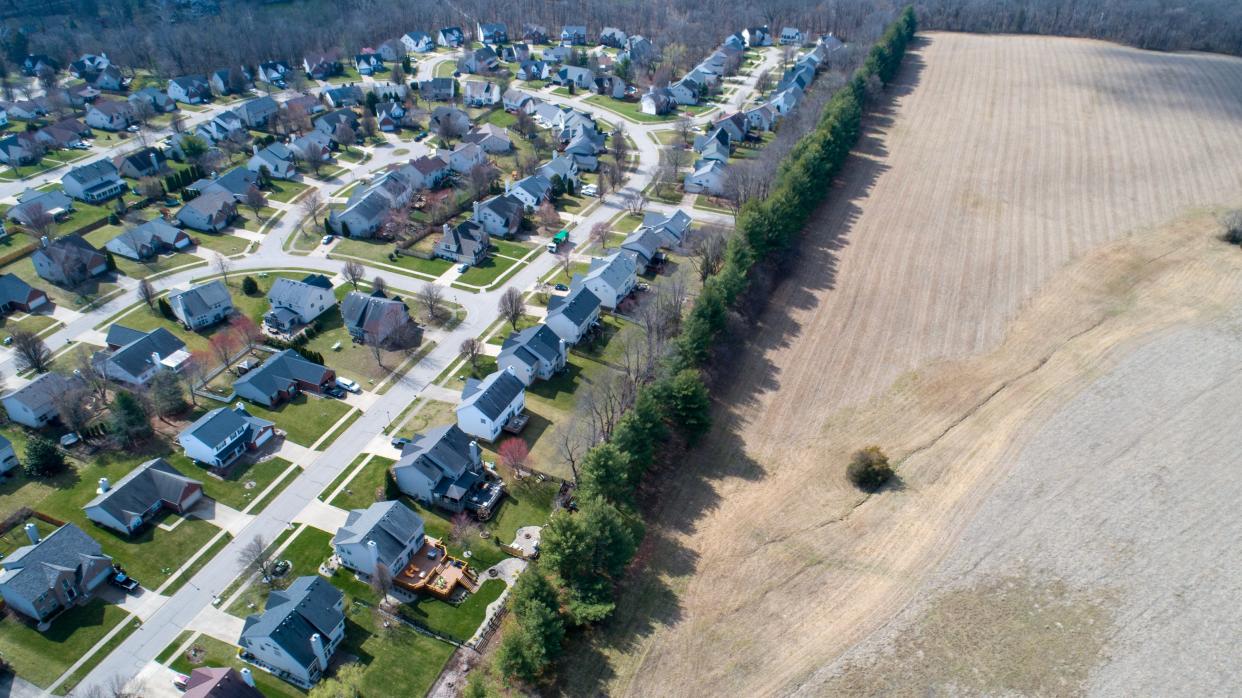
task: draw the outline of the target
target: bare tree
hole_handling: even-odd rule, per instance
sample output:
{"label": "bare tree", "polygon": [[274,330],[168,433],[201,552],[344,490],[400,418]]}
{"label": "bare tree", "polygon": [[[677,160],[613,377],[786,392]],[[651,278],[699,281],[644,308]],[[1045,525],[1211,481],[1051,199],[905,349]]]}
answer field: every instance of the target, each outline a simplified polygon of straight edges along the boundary
{"label": "bare tree", "polygon": [[561,247],[555,254],[557,264],[560,268],[563,275],[567,282],[572,280],[572,266],[573,260],[570,252],[567,248]]}
{"label": "bare tree", "polygon": [[366,268],[358,261],[351,259],[347,259],[344,264],[342,270],[342,275],[352,286],[355,291],[357,291],[359,282],[365,279]]}
{"label": "bare tree", "polygon": [[382,602],[387,599],[388,595],[392,592],[394,584],[391,571],[388,566],[382,563],[377,563],[374,571],[370,576],[369,583],[371,588]]}
{"label": "bare tree", "polygon": [[568,466],[572,474],[574,483],[578,481],[578,465],[585,454],[597,441],[585,420],[571,419],[559,427],[555,433],[554,441],[558,457]]}
{"label": "bare tree", "polygon": [[200,350],[192,352],[190,357],[182,366],[178,374],[185,383],[187,392],[190,396],[192,404],[197,405],[197,396],[195,391],[201,386],[210,366],[210,355]]}
{"label": "bare tree", "polygon": [[387,289],[387,284],[383,277],[377,275],[373,279],[371,283],[373,291],[380,293],[386,293]]}
{"label": "bare tree", "polygon": [[421,287],[416,295],[416,300],[426,311],[429,322],[438,322],[445,312],[443,288],[432,282],[428,282]]}
{"label": "bare tree", "polygon": [[109,384],[107,379],[92,359],[93,352],[86,345],[81,345],[74,350],[74,359],[75,373],[84,383],[94,397],[101,403],[106,402]]}
{"label": "bare tree", "polygon": [[470,363],[472,369],[477,368],[477,361],[482,352],[483,344],[478,338],[472,337],[463,340],[459,347],[459,355]]}
{"label": "bare tree", "polygon": [[228,285],[228,275],[231,268],[231,264],[228,258],[216,252],[213,259],[213,266],[216,271],[222,278],[225,284]]}
{"label": "bare tree", "polygon": [[691,252],[690,259],[698,273],[700,281],[704,281],[709,277],[718,272],[724,261],[727,242],[727,232],[719,226],[708,225],[693,233],[688,246]]}
{"label": "bare tree", "polygon": [[304,218],[312,218],[315,223],[319,224],[319,212],[323,202],[323,195],[320,189],[313,187],[302,195],[299,205],[301,211]]}
{"label": "bare tree", "polygon": [[148,176],[140,179],[136,187],[139,193],[148,201],[154,201],[161,198],[165,194],[163,183],[157,178],[153,176]]}
{"label": "bare tree", "polygon": [[631,214],[641,216],[646,206],[646,197],[639,193],[634,191],[628,191],[623,194],[622,199],[626,210]]}
{"label": "bare tree", "polygon": [[153,307],[157,293],[152,284],[145,278],[140,280],[137,288],[138,296],[149,308]]}
{"label": "bare tree", "polygon": [[251,184],[247,189],[244,196],[244,202],[247,207],[250,208],[257,218],[259,218],[261,209],[268,205],[268,201],[266,195],[258,186]]}
{"label": "bare tree", "polygon": [[49,237],[54,233],[56,224],[53,216],[43,208],[42,204],[34,203],[29,206],[26,215],[27,220],[26,227],[40,237]]}
{"label": "bare tree", "polygon": [[600,222],[593,225],[590,231],[590,240],[599,244],[602,249],[606,251],[608,247],[608,239],[611,232],[611,228],[607,222]]}
{"label": "bare tree", "polygon": [[245,567],[258,576],[263,583],[270,586],[274,583],[273,575],[276,559],[269,553],[267,540],[261,535],[256,535],[241,550],[240,557]]}
{"label": "bare tree", "polygon": [[81,433],[95,415],[89,399],[91,391],[85,387],[78,388],[71,388],[59,396],[56,402],[57,414],[63,425],[71,432]]}
{"label": "bare tree", "polygon": [[49,369],[52,357],[52,353],[44,341],[34,333],[24,330],[15,330],[11,336],[11,344],[16,354],[19,368],[24,371],[33,371],[37,373],[44,373]]}
{"label": "bare tree", "polygon": [[481,197],[490,191],[491,186],[496,180],[498,176],[498,172],[488,163],[484,162],[471,167],[468,174],[470,183],[471,191],[476,199]]}
{"label": "bare tree", "polygon": [[327,162],[327,155],[321,150],[315,147],[306,148],[302,159],[317,177]]}
{"label": "bare tree", "polygon": [[[676,119],[675,126],[675,130],[678,136],[682,149],[690,147],[693,143],[693,133],[694,131],[693,122],[691,118],[683,114]],[[676,150],[674,148],[669,150]]]}
{"label": "bare tree", "polygon": [[332,138],[348,152],[351,146],[355,145],[357,141],[357,137],[354,130],[345,122],[343,121],[337,125]]}

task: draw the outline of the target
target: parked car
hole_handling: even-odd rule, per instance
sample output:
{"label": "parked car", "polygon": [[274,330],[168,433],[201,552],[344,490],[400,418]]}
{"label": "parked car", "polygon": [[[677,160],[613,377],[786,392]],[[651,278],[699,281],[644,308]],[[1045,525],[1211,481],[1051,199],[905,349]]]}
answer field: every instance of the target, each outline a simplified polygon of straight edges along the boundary
{"label": "parked car", "polygon": [[341,388],[335,385],[328,387],[324,392],[331,397],[340,399],[344,397],[345,391]]}
{"label": "parked car", "polygon": [[331,243],[334,239],[334,235],[328,234],[323,237],[321,241],[323,245],[327,245]]}
{"label": "parked car", "polygon": [[163,201],[164,205],[170,207],[176,206],[180,204],[180,200],[175,197],[170,195],[165,197]]}
{"label": "parked car", "polygon": [[594,184],[586,184],[582,189],[582,194],[585,196],[593,197],[597,196],[598,192],[598,187]]}
{"label": "parked car", "polygon": [[556,291],[567,291],[569,290],[568,286],[562,283],[557,283],[554,287]]}
{"label": "parked car", "polygon": [[80,436],[75,432],[71,432],[60,437],[59,442],[62,447],[70,447],[80,442]]}
{"label": "parked car", "polygon": [[391,442],[393,447],[399,449],[403,449],[405,445],[411,443],[411,439],[404,437],[394,437]]}
{"label": "parked car", "polygon": [[414,141],[420,141],[427,137],[428,133],[427,131],[420,131],[415,137]]}
{"label": "parked car", "polygon": [[128,593],[135,593],[140,587],[140,583],[135,579],[131,577],[120,567],[114,567],[114,572],[108,577],[108,582],[124,590]]}
{"label": "parked car", "polygon": [[458,266],[458,273],[465,273],[470,268],[470,264],[463,263]]}
{"label": "parked car", "polygon": [[336,386],[344,390],[354,393],[360,393],[361,391],[359,384],[355,381],[347,378],[337,377],[336,380]]}

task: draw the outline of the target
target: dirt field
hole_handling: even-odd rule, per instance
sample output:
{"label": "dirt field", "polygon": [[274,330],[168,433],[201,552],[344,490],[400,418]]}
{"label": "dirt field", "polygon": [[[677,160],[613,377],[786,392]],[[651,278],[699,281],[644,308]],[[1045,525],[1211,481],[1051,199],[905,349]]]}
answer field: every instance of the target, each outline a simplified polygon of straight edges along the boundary
{"label": "dirt field", "polygon": [[[1077,693],[1091,686],[1110,693],[1153,685],[1125,667],[1170,658],[1138,648],[1157,632],[1125,574],[1141,568],[1170,597],[1177,584],[1211,583],[1192,566],[1234,536],[1242,520],[1207,506],[1219,525],[1205,538],[1180,523],[1203,520],[1191,497],[1203,481],[1178,470],[1195,451],[1170,460],[1116,456],[1118,439],[1155,432],[1158,417],[1179,413],[1180,435],[1165,456],[1202,438],[1224,454],[1230,444],[1207,438],[1240,411],[1224,390],[1212,419],[1199,420],[1193,393],[1160,393],[1161,400],[1091,419],[1061,416],[1111,377],[1136,390],[1144,371],[1159,371],[1178,389],[1223,378],[1221,370],[1200,379],[1178,373],[1195,347],[1160,353],[1144,369],[1126,368],[1127,354],[1157,333],[1208,332],[1170,328],[1220,326],[1242,287],[1242,255],[1214,241],[1213,207],[1242,202],[1242,60],[1212,56],[1159,55],[1080,40],[932,34],[911,55],[890,113],[876,119],[807,240],[798,271],[778,290],[739,373],[745,377],[724,394],[712,440],[666,488],[643,557],[653,572],[625,592],[616,623],[592,645],[575,647],[566,693],[653,695],[923,692]],[[1186,675],[1220,666],[1211,641],[1169,616],[1240,598],[1233,584],[1150,612],[1162,612]],[[848,486],[841,471],[850,450],[877,442],[899,461],[900,483],[870,499]],[[1083,554],[1064,554],[1066,517],[1054,517],[1053,501],[1103,528],[1077,539],[1114,557],[1089,566]],[[1125,508],[1158,481],[1177,495],[1150,500],[1168,506],[1150,537],[1126,538],[1144,519]],[[1173,561],[1172,549],[1220,540]],[[1058,418],[1082,426],[1075,436],[1056,429]],[[882,671],[906,672],[888,684],[873,680]],[[1098,483],[1084,468],[1114,469]],[[1236,556],[1211,569],[1237,571]]]}

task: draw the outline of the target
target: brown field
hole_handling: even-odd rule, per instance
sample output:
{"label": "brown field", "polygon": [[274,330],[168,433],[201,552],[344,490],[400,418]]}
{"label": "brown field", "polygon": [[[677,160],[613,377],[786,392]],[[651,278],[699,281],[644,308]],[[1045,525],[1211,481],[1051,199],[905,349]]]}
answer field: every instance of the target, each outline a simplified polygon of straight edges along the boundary
{"label": "brown field", "polygon": [[[1215,56],[1154,54],[1096,42],[1045,38],[930,34],[915,48],[893,93],[892,109],[873,118],[834,195],[808,232],[797,270],[777,291],[717,409],[717,429],[683,469],[667,478],[641,558],[649,569],[624,590],[614,623],[590,643],[576,643],[564,669],[567,694],[704,695],[981,693],[1072,694],[1089,687],[1121,693],[1140,684],[1138,672],[1116,672],[1161,642],[1125,575],[1142,568],[1153,584],[1228,577],[1190,573],[1204,555],[1175,556],[1170,538],[1194,545],[1200,538],[1181,525],[1168,536],[1127,537],[1139,522],[1123,487],[1177,487],[1161,517],[1167,527],[1201,483],[1174,475],[1193,449],[1168,462],[1127,456],[1117,439],[1155,433],[1163,415],[1174,415],[1188,444],[1238,415],[1242,396],[1197,404],[1177,371],[1194,356],[1194,341],[1158,355],[1143,369],[1126,368],[1128,355],[1163,337],[1225,325],[1236,357],[1239,331],[1231,313],[1242,288],[1242,255],[1215,240],[1214,209],[1242,201],[1242,60]],[[878,443],[898,462],[899,483],[868,498],[846,483],[842,467],[852,449]],[[1099,512],[1099,531],[1079,538],[1101,555],[1088,575],[1085,558],[1063,554],[1066,516],[1053,517],[1054,506]],[[1071,420],[1079,432],[1053,429],[1084,395],[1122,391],[1092,382],[1117,380],[1136,396],[1113,414]],[[1175,652],[1186,674],[1230,660],[1208,646],[1225,629],[1206,637],[1182,631]],[[1211,509],[1185,514],[1195,521],[1218,520],[1213,546],[1230,546],[1241,520],[1214,497]],[[1171,616],[1204,609],[1167,587],[1159,598],[1184,603],[1146,607]],[[1094,491],[1089,469],[1097,446],[1110,489]],[[1167,391],[1138,390],[1146,371],[1159,376]],[[1232,375],[1218,367],[1190,385],[1211,385]],[[1207,464],[1225,452],[1222,439],[1208,439]],[[1237,571],[1236,552],[1219,569]],[[1220,413],[1195,420],[1209,405]],[[1217,590],[1235,606],[1242,597]],[[1019,533],[1025,548],[1007,545]]]}

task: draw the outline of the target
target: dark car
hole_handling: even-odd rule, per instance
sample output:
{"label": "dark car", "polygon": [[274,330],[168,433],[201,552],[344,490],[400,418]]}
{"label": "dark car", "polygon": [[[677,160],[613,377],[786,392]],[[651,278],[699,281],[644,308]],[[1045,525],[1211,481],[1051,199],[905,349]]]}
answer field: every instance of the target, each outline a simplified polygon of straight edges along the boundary
{"label": "dark car", "polygon": [[393,447],[399,449],[403,449],[405,445],[411,443],[411,439],[404,437],[396,437],[392,439],[391,443]]}
{"label": "dark car", "polygon": [[554,287],[556,291],[569,291],[568,287],[564,284],[559,283],[554,286]]}
{"label": "dark car", "polygon": [[128,593],[135,593],[140,587],[139,581],[131,577],[121,568],[114,568],[114,573],[108,577],[108,582],[117,587],[122,589]]}
{"label": "dark car", "polygon": [[336,398],[343,398],[345,394],[344,390],[337,386],[333,385],[325,388],[324,392],[330,396]]}

